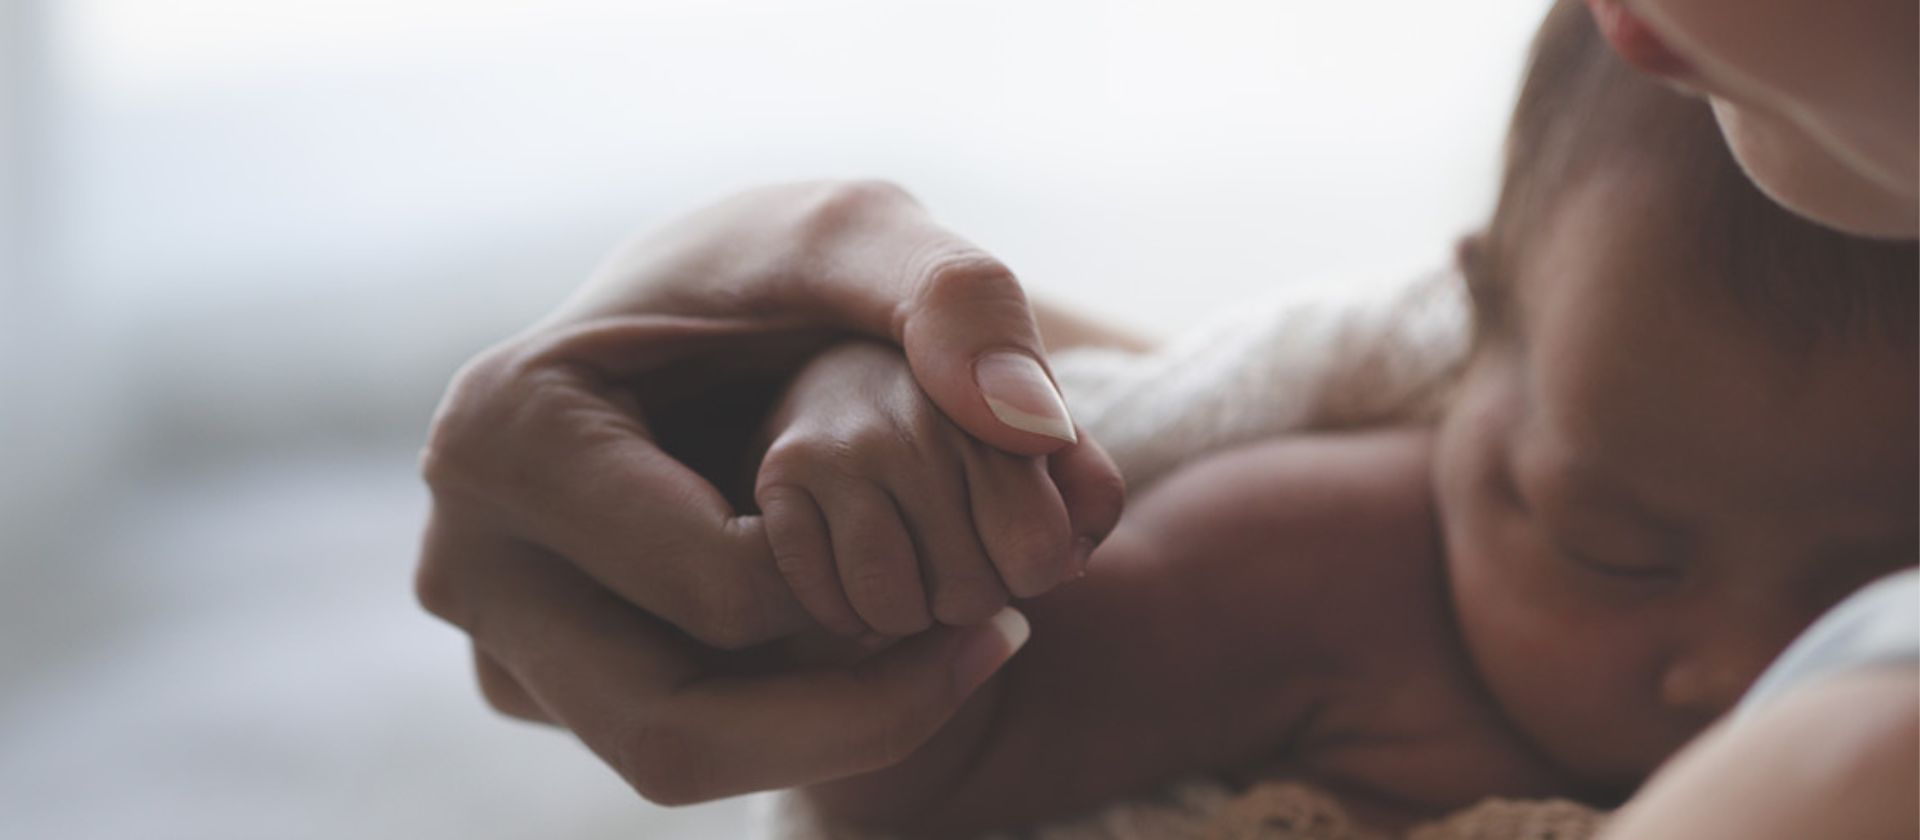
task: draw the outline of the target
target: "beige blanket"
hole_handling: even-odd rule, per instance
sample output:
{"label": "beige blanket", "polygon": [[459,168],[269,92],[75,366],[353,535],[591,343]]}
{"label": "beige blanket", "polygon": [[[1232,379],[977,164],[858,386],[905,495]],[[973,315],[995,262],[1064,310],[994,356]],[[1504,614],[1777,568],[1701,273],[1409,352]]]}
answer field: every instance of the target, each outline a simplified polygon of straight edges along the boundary
{"label": "beige blanket", "polygon": [[[1586,840],[1599,831],[1604,815],[1580,804],[1562,800],[1490,800],[1398,834],[1371,830],[1353,821],[1333,798],[1306,785],[1284,782],[1265,783],[1240,792],[1210,781],[1193,781],[1171,786],[1156,797],[1113,804],[1093,814],[1020,831],[993,835],[980,840]],[[773,800],[762,821],[773,828],[769,836],[778,840],[892,840],[880,836],[833,828],[813,816],[800,798],[785,794]]]}

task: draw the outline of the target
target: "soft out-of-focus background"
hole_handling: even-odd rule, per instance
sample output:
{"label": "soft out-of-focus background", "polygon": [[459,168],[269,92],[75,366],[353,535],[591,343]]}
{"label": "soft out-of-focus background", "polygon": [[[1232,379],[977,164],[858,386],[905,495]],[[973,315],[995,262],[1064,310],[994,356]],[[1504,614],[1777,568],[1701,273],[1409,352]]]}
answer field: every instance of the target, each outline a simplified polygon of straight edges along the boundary
{"label": "soft out-of-focus background", "polygon": [[728,837],[746,830],[740,801],[668,812],[642,804],[565,735],[493,717],[471,688],[461,637],[416,610],[407,585],[424,501],[411,462],[439,389],[465,356],[540,315],[622,235],[744,186],[775,179],[878,174],[904,183],[942,218],[1009,261],[1034,292],[1163,335],[1274,284],[1435,263],[1490,202],[1499,135],[1525,42],[1543,3],[1070,0],[900,3],[868,0],[0,0],[0,620],[0,836],[29,838]]}

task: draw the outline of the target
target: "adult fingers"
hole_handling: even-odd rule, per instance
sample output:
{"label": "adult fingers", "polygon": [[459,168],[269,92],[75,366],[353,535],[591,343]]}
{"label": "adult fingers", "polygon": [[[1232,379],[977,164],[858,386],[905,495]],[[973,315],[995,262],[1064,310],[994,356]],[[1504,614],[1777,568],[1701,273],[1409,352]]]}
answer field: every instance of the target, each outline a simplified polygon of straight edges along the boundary
{"label": "adult fingers", "polygon": [[[744,647],[812,624],[779,575],[757,517],[739,517],[714,486],[653,445],[641,417],[616,405],[616,387],[583,366],[535,363],[517,355],[486,356],[460,374],[434,422],[422,468],[441,511],[465,510],[467,526],[544,547],[573,563],[614,592],[708,644],[730,648]],[[456,577],[471,573],[465,564],[451,562],[434,566],[438,575]]]}
{"label": "adult fingers", "polygon": [[[569,730],[645,795],[670,774],[666,768],[646,761],[636,750],[633,734],[649,725],[644,711],[656,707],[699,674],[682,642],[676,642],[670,629],[598,585],[575,568],[537,548],[505,541],[467,539],[472,532],[447,528],[450,517],[437,516],[429,522],[427,557],[418,583],[421,601],[430,611],[466,630],[485,653],[481,675],[490,702],[499,703],[493,691],[509,685],[525,697],[501,696],[515,710],[529,704]],[[444,562],[454,550],[469,573],[442,577],[428,572],[432,564]]]}
{"label": "adult fingers", "polygon": [[555,633],[568,633],[567,643],[604,647],[607,639],[627,644],[632,661],[625,669],[632,680],[649,685],[677,686],[691,676],[691,670],[660,636],[661,625],[608,591],[551,552],[498,534],[490,526],[437,503],[429,514],[415,586],[417,597],[427,610],[466,631],[473,639],[483,688],[491,701],[499,691],[503,712],[532,711],[570,726],[574,723],[559,707],[578,703],[557,703],[541,683],[568,685],[593,676],[567,673],[569,651],[556,648]]}
{"label": "adult fingers", "polygon": [[752,791],[832,780],[888,767],[906,759],[953,717],[965,701],[1026,642],[1029,631],[1025,617],[1008,607],[988,621],[968,627],[939,627],[902,641],[850,668],[709,680],[685,686],[650,711],[648,724],[633,735],[633,752],[657,772],[649,798],[666,803],[694,802]]}
{"label": "adult fingers", "polygon": [[807,489],[791,484],[763,484],[755,495],[777,567],[800,603],[823,627],[840,636],[859,636],[870,630],[848,600],[844,591],[823,513]]}
{"label": "adult fingers", "polygon": [[537,706],[577,735],[645,797],[664,804],[681,804],[760,790],[825,781],[898,763],[941,726],[980,685],[1026,641],[1025,619],[1010,610],[987,623],[970,628],[939,628],[900,643],[849,668],[758,676],[708,676],[693,650],[669,628],[609,592],[577,570],[538,549],[498,542],[443,541],[450,548],[474,548],[463,560],[488,572],[423,584],[422,599],[430,609],[464,627]]}

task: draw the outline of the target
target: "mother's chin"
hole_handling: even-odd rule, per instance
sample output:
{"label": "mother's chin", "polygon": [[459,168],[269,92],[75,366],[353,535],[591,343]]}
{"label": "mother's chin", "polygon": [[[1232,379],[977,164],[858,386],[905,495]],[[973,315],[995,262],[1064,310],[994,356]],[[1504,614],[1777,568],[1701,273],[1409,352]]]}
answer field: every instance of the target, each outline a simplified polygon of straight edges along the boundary
{"label": "mother's chin", "polygon": [[1914,184],[1900,184],[1869,176],[1870,161],[1846,159],[1787,118],[1715,96],[1712,108],[1732,151],[1744,171],[1764,193],[1784,207],[1815,222],[1849,234],[1886,239],[1913,239],[1920,230],[1920,197]]}

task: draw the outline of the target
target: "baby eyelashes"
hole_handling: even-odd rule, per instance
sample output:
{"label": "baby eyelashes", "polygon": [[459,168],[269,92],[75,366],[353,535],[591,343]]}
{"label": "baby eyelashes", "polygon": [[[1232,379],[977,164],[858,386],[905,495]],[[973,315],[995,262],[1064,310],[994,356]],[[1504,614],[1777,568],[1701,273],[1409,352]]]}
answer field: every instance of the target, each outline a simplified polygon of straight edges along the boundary
{"label": "baby eyelashes", "polygon": [[1006,454],[976,440],[950,422],[920,391],[899,351],[875,344],[851,343],[830,349],[804,367],[773,415],[770,446],[758,473],[755,492],[777,567],[802,607],[828,630],[844,636],[906,636],[928,629],[932,624],[967,625],[989,619],[1012,599],[1036,596],[1083,573],[1086,553],[1076,549],[1066,508],[1042,459]]}

